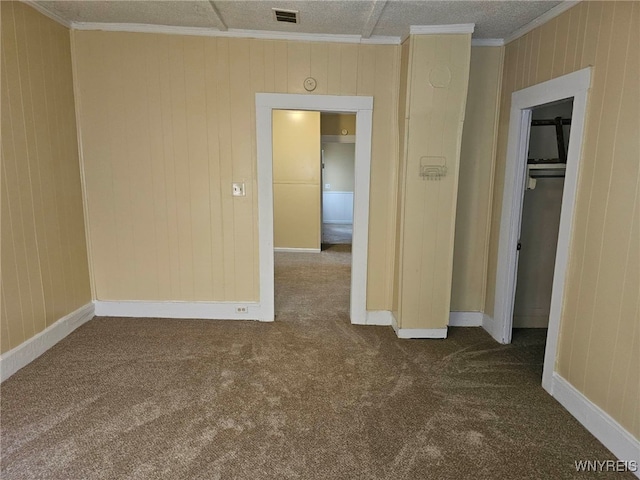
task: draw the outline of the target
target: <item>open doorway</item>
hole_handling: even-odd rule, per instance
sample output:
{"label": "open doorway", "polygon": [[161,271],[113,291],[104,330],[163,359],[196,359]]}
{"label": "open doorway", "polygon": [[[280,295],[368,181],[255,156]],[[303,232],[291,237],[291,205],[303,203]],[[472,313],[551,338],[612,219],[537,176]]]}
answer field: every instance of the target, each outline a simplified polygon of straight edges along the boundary
{"label": "open doorway", "polygon": [[273,321],[275,317],[274,300],[274,200],[273,173],[273,127],[272,114],[274,110],[291,110],[355,114],[358,133],[355,144],[355,163],[353,213],[353,232],[350,270],[351,274],[349,298],[349,316],[352,324],[367,324],[366,298],[367,280],[369,197],[371,158],[372,121],[373,97],[258,93],[256,97],[257,170],[258,190],[260,297],[259,303],[260,319],[264,321]]}
{"label": "open doorway", "polygon": [[548,327],[554,269],[561,210],[573,105],[573,99],[568,99],[563,101],[533,108],[529,140],[526,177],[526,187],[524,192],[519,243],[516,287],[513,317],[513,328],[537,328],[544,329]]}
{"label": "open doorway", "polygon": [[513,315],[512,333],[513,341],[527,341],[540,348],[540,359],[543,358],[550,313],[553,280],[561,211],[573,106],[573,98],[532,108],[528,145],[525,185],[522,204],[522,212],[517,254],[517,271]]}
{"label": "open doorway", "polygon": [[321,113],[322,166],[322,249],[325,250],[340,245],[351,246],[353,231],[353,207],[355,176],[355,155],[356,119],[354,114],[336,113]]}
{"label": "open doorway", "polygon": [[[542,386],[552,394],[556,377],[555,368],[562,307],[565,293],[565,287],[581,156],[587,99],[591,76],[591,68],[585,69],[538,84],[513,93],[511,103],[508,140],[498,247],[498,259],[494,305],[494,318],[486,316],[482,326],[500,343],[510,343],[512,338],[522,217],[526,187],[532,183],[530,172],[535,169],[535,162],[529,162],[529,139],[532,126],[533,111],[539,107],[556,104],[568,99],[574,99],[571,111],[571,129],[564,170],[564,178],[556,247],[553,253],[554,259],[552,281],[542,379]],[[548,166],[537,170],[553,170]]]}
{"label": "open doorway", "polygon": [[275,315],[277,320],[297,323],[309,317],[344,321],[349,316],[349,298],[355,157],[355,141],[349,143],[339,142],[349,132],[355,132],[355,114],[322,113],[318,111],[273,109],[272,114],[274,248]]}

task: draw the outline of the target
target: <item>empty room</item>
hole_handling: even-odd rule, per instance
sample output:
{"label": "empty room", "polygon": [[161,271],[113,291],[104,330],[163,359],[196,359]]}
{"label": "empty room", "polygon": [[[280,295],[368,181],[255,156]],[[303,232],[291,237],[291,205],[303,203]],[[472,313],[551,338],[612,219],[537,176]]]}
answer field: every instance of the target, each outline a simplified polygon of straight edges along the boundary
{"label": "empty room", "polygon": [[1,89],[0,248],[0,479],[302,478],[443,479],[640,478],[640,1],[418,1],[380,0],[302,1],[1,1]]}

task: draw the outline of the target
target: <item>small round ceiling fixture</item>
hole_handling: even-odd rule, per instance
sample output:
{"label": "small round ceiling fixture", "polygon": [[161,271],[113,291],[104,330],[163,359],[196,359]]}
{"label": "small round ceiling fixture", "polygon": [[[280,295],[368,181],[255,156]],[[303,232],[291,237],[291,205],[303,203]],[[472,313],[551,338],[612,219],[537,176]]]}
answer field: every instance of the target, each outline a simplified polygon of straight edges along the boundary
{"label": "small round ceiling fixture", "polygon": [[303,85],[304,85],[305,90],[310,92],[315,90],[317,85],[317,81],[312,77],[307,77],[304,81]]}

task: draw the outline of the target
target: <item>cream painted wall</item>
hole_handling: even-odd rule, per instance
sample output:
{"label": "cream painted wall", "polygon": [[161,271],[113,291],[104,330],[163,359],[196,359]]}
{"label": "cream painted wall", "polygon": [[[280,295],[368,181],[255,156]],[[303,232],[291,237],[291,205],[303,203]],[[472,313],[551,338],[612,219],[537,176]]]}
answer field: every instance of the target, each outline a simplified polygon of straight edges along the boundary
{"label": "cream painted wall", "polygon": [[640,2],[583,2],[506,46],[495,180],[487,296],[487,313],[493,314],[497,247],[503,187],[511,92],[593,65],[583,145],[582,171],[579,178],[565,294],[562,309],[557,364],[558,372],[588,398],[604,410],[636,437],[640,438],[640,239],[640,114],[640,54]]}
{"label": "cream painted wall", "polygon": [[[323,175],[323,191],[330,191],[353,192],[354,188],[355,156],[355,144],[351,143],[325,143],[322,145],[324,166]],[[329,183],[329,188],[326,187]]]}
{"label": "cream painted wall", "polygon": [[2,139],[1,260],[2,264],[0,326],[0,352],[4,353],[24,342],[65,316],[91,301],[79,167],[70,50],[69,31],[21,2],[0,2],[1,16],[1,121]]}
{"label": "cream painted wall", "polygon": [[[401,329],[436,329],[446,327],[449,319],[456,205],[460,155],[460,149],[469,75],[471,35],[419,35],[410,37],[407,79],[406,127],[402,127],[403,132],[410,131],[405,137],[406,153],[402,158],[401,214],[399,221],[401,226],[397,323]],[[445,162],[448,172],[442,179],[433,181],[422,179],[420,174],[421,157],[442,157],[422,161],[426,164]]]}
{"label": "cream painted wall", "polygon": [[456,217],[451,304],[451,311],[484,311],[489,243],[492,193],[502,72],[504,56],[504,47],[472,47],[466,109],[462,137]]}
{"label": "cream painted wall", "polygon": [[321,199],[320,112],[276,110],[272,115],[273,141],[273,184],[274,206],[274,247],[281,248],[320,249]]}
{"label": "cream painted wall", "polygon": [[[303,80],[312,75],[319,82],[314,94],[374,96],[367,294],[369,310],[383,310],[391,307],[393,266],[397,151],[396,137],[399,46],[362,45],[197,37],[115,32],[73,31],[74,52],[89,222],[88,228],[96,296],[101,300],[206,300],[211,301],[258,300],[258,257],[255,122],[255,92],[304,93]],[[247,197],[231,197],[231,182],[245,181]]]}
{"label": "cream painted wall", "polygon": [[321,131],[322,135],[342,135],[342,130],[345,129],[348,131],[347,135],[356,135],[356,118],[355,114],[322,113],[321,118]]}

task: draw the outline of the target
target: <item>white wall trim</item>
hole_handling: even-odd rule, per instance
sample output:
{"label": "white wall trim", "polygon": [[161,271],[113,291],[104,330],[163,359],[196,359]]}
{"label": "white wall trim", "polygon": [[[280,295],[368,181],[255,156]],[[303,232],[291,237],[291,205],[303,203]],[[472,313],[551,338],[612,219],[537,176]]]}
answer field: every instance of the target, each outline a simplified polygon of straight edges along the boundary
{"label": "white wall trim", "polygon": [[489,314],[483,313],[482,327],[496,340],[501,334],[501,327]]}
{"label": "white wall trim", "polygon": [[436,329],[419,329],[399,328],[395,316],[391,315],[392,322],[391,325],[395,332],[398,338],[403,339],[445,339],[447,336],[448,328],[447,327]]}
{"label": "white wall trim", "polygon": [[32,0],[21,0],[24,4],[28,5],[36,10],[40,13],[54,21],[68,28],[71,28],[71,22],[65,19],[56,13],[43,6],[37,2]]}
{"label": "white wall trim", "polygon": [[477,39],[473,39],[472,37],[471,46],[482,47],[497,47],[506,45],[504,39],[499,38],[495,38],[483,39],[485,38]]}
{"label": "white wall trim", "polygon": [[94,307],[93,303],[89,303],[80,308],[63,317],[45,329],[16,347],[0,356],[0,382],[4,381],[20,369],[30,363],[67,336],[76,329],[94,317]]}
{"label": "white wall trim", "polygon": [[491,335],[502,343],[509,343],[511,338],[517,269],[516,249],[520,227],[526,163],[526,147],[528,143],[528,125],[523,122],[530,115],[532,107],[572,97],[573,101],[572,128],[567,155],[567,161],[553,280],[548,330],[544,361],[542,385],[549,390],[555,366],[565,284],[569,258],[569,250],[573,229],[573,220],[582,153],[588,91],[591,79],[591,67],[583,69],[513,93],[510,117],[502,210],[500,223],[494,316],[495,324]]}
{"label": "white wall trim", "polygon": [[377,311],[367,311],[366,321],[365,324],[367,325],[388,326],[392,326],[393,317],[391,311],[382,310]]}
{"label": "white wall trim", "polygon": [[[150,301],[95,301],[95,316],[113,317],[195,319],[228,320],[246,320],[273,321],[273,316],[265,315],[260,303],[252,301],[220,302],[199,302],[165,301],[156,302]],[[238,306],[246,309],[246,313],[241,313],[237,311]]]}
{"label": "white wall trim", "polygon": [[321,143],[356,143],[356,135],[321,135]]}
{"label": "white wall trim", "polygon": [[409,31],[410,35],[425,34],[464,34],[473,33],[475,28],[475,23],[468,23],[466,24],[433,25],[411,25]]}
{"label": "white wall trim", "polygon": [[478,327],[483,325],[484,315],[482,312],[457,312],[451,311],[449,317],[449,322],[448,326],[457,327]]}
{"label": "white wall trim", "polygon": [[274,314],[274,275],[273,232],[272,109],[306,110],[326,112],[347,112],[356,114],[357,134],[355,148],[354,217],[353,228],[350,312],[351,322],[358,325],[367,321],[366,304],[369,219],[369,203],[373,96],[348,96],[258,93],[255,98],[256,110],[258,205],[260,294],[260,300],[263,317],[273,320]]}
{"label": "white wall trim", "polygon": [[278,247],[274,247],[274,252],[287,253],[320,253],[322,249],[318,248],[296,248]]}
{"label": "white wall trim", "polygon": [[[591,433],[620,460],[635,461],[640,466],[640,441],[624,428],[603,410],[587,398],[559,374],[554,372],[552,379],[551,389],[547,389],[552,396],[565,408]],[[640,478],[640,469],[634,473]]]}
{"label": "white wall trim", "polygon": [[181,35],[235,38],[249,38],[258,39],[337,43],[399,45],[401,37],[389,36],[372,36],[368,38],[364,38],[360,35],[316,34],[243,29],[233,29],[221,30],[213,28],[127,23],[74,22],[70,22],[71,29],[90,31],[94,30],[103,31]]}
{"label": "white wall trim", "polygon": [[515,31],[509,35],[504,40],[504,44],[507,44],[515,40],[528,33],[539,26],[544,24],[568,10],[582,1],[580,0],[564,0],[563,2],[557,5],[533,20]]}

